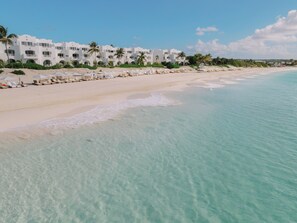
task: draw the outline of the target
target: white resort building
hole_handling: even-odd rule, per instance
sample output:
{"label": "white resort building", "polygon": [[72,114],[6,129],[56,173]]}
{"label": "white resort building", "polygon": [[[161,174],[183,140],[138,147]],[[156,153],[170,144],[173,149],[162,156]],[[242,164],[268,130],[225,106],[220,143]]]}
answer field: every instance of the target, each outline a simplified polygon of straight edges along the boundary
{"label": "white resort building", "polygon": [[[174,49],[168,50],[156,50],[144,49],[139,47],[131,48],[124,48],[124,54],[122,57],[118,58],[115,54],[118,48],[110,45],[103,46],[99,46],[100,52],[96,54],[95,53],[91,55],[88,53],[89,45],[72,42],[54,43],[50,40],[37,38],[29,35],[22,35],[14,39],[12,45],[8,45],[8,53],[10,62],[20,61],[24,63],[35,63],[46,66],[49,66],[57,64],[64,64],[68,63],[73,65],[78,64],[93,65],[94,62],[106,64],[118,65],[128,63],[136,63],[137,57],[141,52],[145,52],[145,63],[148,64],[165,62],[180,63],[184,63],[185,59],[178,56],[182,52]],[[7,56],[5,46],[4,44],[0,43],[0,60],[7,61]]]}

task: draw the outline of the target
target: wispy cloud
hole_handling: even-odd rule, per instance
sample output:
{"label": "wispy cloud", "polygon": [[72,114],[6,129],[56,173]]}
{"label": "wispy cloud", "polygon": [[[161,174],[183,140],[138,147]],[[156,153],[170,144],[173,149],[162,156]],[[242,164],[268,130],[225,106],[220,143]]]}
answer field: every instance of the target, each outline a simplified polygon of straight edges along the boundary
{"label": "wispy cloud", "polygon": [[196,30],[196,35],[201,36],[202,36],[206,33],[211,32],[217,32],[219,31],[216,27],[212,26],[211,26],[204,28],[198,27]]}
{"label": "wispy cloud", "polygon": [[205,53],[211,53],[217,56],[235,57],[248,58],[297,58],[297,10],[293,10],[288,12],[287,16],[283,17],[279,17],[275,23],[267,26],[261,29],[257,29],[253,34],[242,39],[232,42],[228,44],[224,44],[220,43],[218,39],[213,40],[206,42],[199,40],[197,41],[196,45],[188,47],[190,49]]}

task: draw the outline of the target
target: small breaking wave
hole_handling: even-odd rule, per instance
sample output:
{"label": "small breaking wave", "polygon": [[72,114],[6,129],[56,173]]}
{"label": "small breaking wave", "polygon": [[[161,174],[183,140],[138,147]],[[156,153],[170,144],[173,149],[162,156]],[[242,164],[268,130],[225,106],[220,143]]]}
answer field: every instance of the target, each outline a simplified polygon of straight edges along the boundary
{"label": "small breaking wave", "polygon": [[224,84],[230,85],[235,84],[237,84],[237,82],[228,80],[222,80],[221,82]]}
{"label": "small breaking wave", "polygon": [[144,107],[165,106],[174,105],[178,103],[170,99],[161,94],[151,94],[148,98],[134,99],[129,99],[125,101],[116,104],[106,105],[99,105],[92,109],[86,112],[80,113],[69,117],[52,119],[41,122],[40,125],[42,127],[53,129],[78,128],[76,127],[87,125],[91,125],[96,123],[105,121],[109,120],[113,118],[122,112],[128,109],[139,107]]}
{"label": "small breaking wave", "polygon": [[221,88],[225,87],[225,85],[221,84],[211,83],[209,83],[201,87],[208,89]]}

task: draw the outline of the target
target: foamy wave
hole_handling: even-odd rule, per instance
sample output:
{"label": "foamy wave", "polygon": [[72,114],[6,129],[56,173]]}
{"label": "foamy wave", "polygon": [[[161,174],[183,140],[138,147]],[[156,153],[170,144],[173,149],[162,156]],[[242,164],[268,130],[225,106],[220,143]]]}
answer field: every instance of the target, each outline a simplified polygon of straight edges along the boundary
{"label": "foamy wave", "polygon": [[247,76],[244,78],[253,79],[251,78],[255,78],[259,75],[249,75],[251,76]]}
{"label": "foamy wave", "polygon": [[60,129],[61,128],[76,128],[80,126],[86,125],[90,125],[96,123],[108,120],[113,118],[123,111],[131,108],[142,107],[165,106],[172,105],[176,104],[176,102],[167,98],[161,94],[153,94],[147,98],[139,99],[131,99],[115,104],[102,106],[98,106],[86,112],[80,113],[70,117],[64,118],[60,118],[48,120],[41,123],[42,126],[48,128]]}
{"label": "foamy wave", "polygon": [[212,89],[217,88],[221,88],[225,87],[225,85],[212,83],[209,83],[204,86],[203,87],[203,88]]}
{"label": "foamy wave", "polygon": [[237,84],[237,82],[228,80],[222,80],[221,82],[224,84],[230,85],[231,84]]}

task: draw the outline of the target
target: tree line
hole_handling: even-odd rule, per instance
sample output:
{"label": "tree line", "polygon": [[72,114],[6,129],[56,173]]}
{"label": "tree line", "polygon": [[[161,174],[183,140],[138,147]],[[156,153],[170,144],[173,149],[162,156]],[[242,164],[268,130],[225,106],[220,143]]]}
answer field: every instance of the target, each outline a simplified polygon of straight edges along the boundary
{"label": "tree line", "polygon": [[192,66],[197,66],[199,67],[203,65],[223,66],[227,66],[244,67],[267,67],[268,65],[267,63],[263,62],[256,61],[251,59],[246,60],[229,58],[218,57],[214,58],[210,55],[212,54],[208,54],[204,55],[199,53],[192,56],[186,56],[188,64]]}

